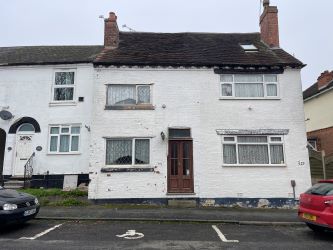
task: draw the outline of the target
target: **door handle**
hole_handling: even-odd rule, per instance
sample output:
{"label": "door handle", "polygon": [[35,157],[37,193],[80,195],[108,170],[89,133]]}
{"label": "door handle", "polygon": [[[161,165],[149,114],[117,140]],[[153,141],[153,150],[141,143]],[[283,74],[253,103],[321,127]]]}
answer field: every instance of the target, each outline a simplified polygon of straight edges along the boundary
{"label": "door handle", "polygon": [[20,160],[28,160],[28,158],[20,158]]}

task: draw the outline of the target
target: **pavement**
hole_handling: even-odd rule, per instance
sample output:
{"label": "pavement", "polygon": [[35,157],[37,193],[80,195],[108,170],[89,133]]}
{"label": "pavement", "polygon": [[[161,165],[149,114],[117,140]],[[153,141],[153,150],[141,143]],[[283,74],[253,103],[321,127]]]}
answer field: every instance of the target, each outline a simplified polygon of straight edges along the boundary
{"label": "pavement", "polygon": [[103,206],[91,206],[69,207],[46,207],[41,207],[40,211],[36,218],[46,220],[81,220],[116,221],[135,221],[158,222],[185,222],[208,223],[224,223],[244,225],[305,225],[297,219],[297,210],[289,209],[275,209],[231,208],[107,208]]}

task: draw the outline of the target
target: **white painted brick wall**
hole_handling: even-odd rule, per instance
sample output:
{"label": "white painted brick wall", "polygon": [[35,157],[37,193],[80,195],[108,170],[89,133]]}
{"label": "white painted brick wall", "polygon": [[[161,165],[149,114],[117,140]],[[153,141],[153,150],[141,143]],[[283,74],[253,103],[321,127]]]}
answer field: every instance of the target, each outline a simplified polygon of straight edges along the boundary
{"label": "white painted brick wall", "polygon": [[[301,83],[299,70],[285,70],[284,74],[279,76],[281,100],[219,100],[219,77],[210,69],[193,70],[181,69],[154,69],[98,68],[95,74],[95,92],[93,108],[90,153],[90,173],[91,183],[89,189],[89,198],[96,199],[119,198],[155,198],[174,197],[167,194],[167,140],[163,141],[160,136],[161,131],[167,134],[167,127],[180,126],[191,127],[193,140],[195,197],[206,198],[236,197],[241,192],[244,197],[289,198],[292,192],[290,181],[295,179],[297,196],[311,185],[308,156],[306,148],[306,140]],[[284,136],[287,167],[222,167],[222,152],[221,137],[216,134],[216,129],[290,129],[289,135]],[[148,173],[144,172],[128,173],[101,173],[101,168],[105,166],[105,137],[120,137],[130,137],[140,136],[144,137],[152,136],[151,143],[151,166],[161,173]],[[147,84],[153,82],[153,102],[156,110],[104,110],[106,102],[106,84]],[[298,166],[298,161],[304,162],[305,166]],[[161,108],[164,103],[166,108]],[[252,110],[247,109],[251,106]]]}
{"label": "white painted brick wall", "polygon": [[[0,119],[0,127],[8,133],[9,127],[17,120],[25,116],[31,117],[37,120],[41,128],[41,133],[36,133],[33,138],[33,148],[40,146],[43,148],[41,152],[36,151],[34,170],[34,174],[45,174],[47,170],[52,174],[73,174],[88,173],[88,161],[89,139],[90,135],[84,125],[90,125],[93,93],[93,80],[94,70],[92,64],[81,64],[79,65],[32,66],[0,67],[0,106],[9,106],[9,110],[14,116],[13,120],[5,121]],[[47,154],[48,144],[48,132],[49,124],[70,124],[79,122],[82,126],[81,132],[80,155],[51,155]],[[76,69],[76,101],[79,96],[85,97],[84,102],[79,102],[73,106],[64,106],[50,107],[49,104],[51,100],[52,86],[54,79],[54,70],[63,68]],[[15,134],[7,134],[4,169],[4,175],[11,175],[13,171],[15,156]],[[9,147],[13,147],[11,151],[6,150]]]}

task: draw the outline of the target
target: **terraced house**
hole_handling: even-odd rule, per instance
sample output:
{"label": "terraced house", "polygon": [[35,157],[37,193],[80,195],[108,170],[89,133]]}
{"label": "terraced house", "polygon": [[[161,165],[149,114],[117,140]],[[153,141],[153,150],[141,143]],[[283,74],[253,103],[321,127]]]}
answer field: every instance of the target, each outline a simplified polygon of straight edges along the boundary
{"label": "terraced house", "polygon": [[[4,147],[5,155],[4,174],[11,175],[15,166],[15,146],[21,135],[20,127],[30,122],[19,123],[19,117],[30,117],[40,124],[40,134],[34,126],[32,151],[35,151],[36,173],[64,174],[69,181],[89,172],[89,198],[99,202],[140,202],[167,203],[171,200],[190,200],[203,205],[237,204],[244,206],[280,206],[291,203],[297,195],[310,185],[310,172],[307,152],[300,72],[304,64],[280,48],[279,41],[277,8],[264,1],[264,10],[260,19],[261,33],[167,33],[119,32],[116,14],[111,12],[105,23],[104,46],[80,47],[65,47],[73,53],[67,53],[59,47],[43,47],[38,50],[61,50],[58,63],[54,53],[41,53],[33,60],[24,64],[24,56],[18,57],[16,52],[23,48],[2,48],[0,54],[2,62],[1,71],[8,79],[2,86],[9,86],[18,76],[26,80],[25,71],[15,72],[8,78],[10,71],[23,70],[15,63],[4,65],[11,56],[33,70],[47,69],[44,80],[27,82],[23,85],[41,97],[34,101],[45,108],[39,114],[34,108],[10,105],[4,102],[4,110],[16,114],[14,118],[1,121],[0,125],[8,139]],[[37,82],[43,83],[44,94],[35,92]],[[8,133],[13,123],[17,129],[13,134]],[[34,64],[46,56],[43,63]],[[38,151],[34,150],[37,145],[43,149]]]}

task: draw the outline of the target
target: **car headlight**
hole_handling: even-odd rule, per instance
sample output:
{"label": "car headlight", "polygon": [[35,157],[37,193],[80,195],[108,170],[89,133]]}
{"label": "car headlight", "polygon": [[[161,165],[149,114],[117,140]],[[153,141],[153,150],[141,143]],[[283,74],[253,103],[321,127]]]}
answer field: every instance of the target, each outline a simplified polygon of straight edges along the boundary
{"label": "car headlight", "polygon": [[35,199],[35,205],[38,205],[39,203],[38,199],[36,197]]}
{"label": "car headlight", "polygon": [[3,210],[9,211],[17,209],[17,205],[15,204],[11,204],[7,203],[9,204],[4,204],[3,206]]}

